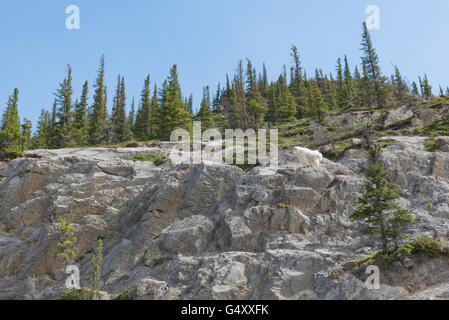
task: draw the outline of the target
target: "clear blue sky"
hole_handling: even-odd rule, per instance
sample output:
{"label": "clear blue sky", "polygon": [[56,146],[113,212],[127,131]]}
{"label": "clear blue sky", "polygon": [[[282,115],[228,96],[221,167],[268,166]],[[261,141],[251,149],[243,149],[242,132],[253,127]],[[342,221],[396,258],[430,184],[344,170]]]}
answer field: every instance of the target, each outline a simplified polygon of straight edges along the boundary
{"label": "clear blue sky", "polygon": [[[303,65],[310,76],[317,66],[325,72],[333,71],[337,58],[347,54],[352,68],[360,59],[361,24],[367,16],[364,9],[369,5],[377,5],[380,9],[380,29],[371,31],[385,73],[392,73],[392,64],[397,64],[403,74],[411,81],[426,72],[436,93],[439,84],[448,85],[449,35],[449,0],[394,0],[370,1],[350,0],[339,1],[281,0],[120,0],[0,0],[0,113],[4,110],[8,97],[16,86],[20,92],[19,115],[30,118],[35,126],[41,108],[50,109],[58,83],[65,77],[67,63],[72,64],[74,94],[79,97],[83,81],[88,80],[90,85],[90,104],[100,56],[105,53],[106,73],[110,105],[118,72],[125,77],[129,107],[133,94],[138,98],[146,73],[150,74],[152,83],[162,84],[172,64],[177,63],[184,96],[194,94],[194,109],[199,105],[203,85],[210,85],[213,93],[218,82],[224,82],[226,73],[233,73],[239,59],[249,58],[258,70],[266,62],[269,78],[274,80],[282,70],[282,65],[290,63],[289,51],[292,43],[298,47]],[[65,26],[66,15],[65,8],[72,4],[79,6],[81,21],[80,30],[67,30]]]}

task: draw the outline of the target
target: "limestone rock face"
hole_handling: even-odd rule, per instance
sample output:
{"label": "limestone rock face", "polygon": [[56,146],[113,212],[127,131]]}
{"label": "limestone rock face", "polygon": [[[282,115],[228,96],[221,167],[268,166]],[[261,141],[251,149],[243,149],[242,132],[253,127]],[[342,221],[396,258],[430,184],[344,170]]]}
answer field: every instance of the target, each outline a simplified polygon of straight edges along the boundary
{"label": "limestone rock face", "polygon": [[[215,164],[175,165],[168,160],[163,165],[129,160],[140,153],[153,153],[167,157],[171,146],[168,142],[148,146],[150,147],[34,150],[30,156],[0,164],[0,299],[52,299],[61,294],[67,277],[65,260],[52,256],[58,240],[57,219],[64,218],[74,226],[77,238],[75,264],[80,269],[81,285],[88,286],[91,275],[91,256],[98,238],[103,239],[104,257],[101,273],[102,290],[106,297],[113,297],[126,288],[135,299],[372,299],[415,297],[431,297],[444,295],[444,288],[432,290],[425,286],[427,282],[438,286],[443,278],[424,279],[422,275],[426,265],[416,264],[416,274],[400,273],[405,281],[383,283],[378,291],[367,291],[362,280],[351,274],[335,280],[329,273],[348,259],[354,259],[376,250],[371,239],[363,234],[361,226],[349,219],[363,188],[363,170],[367,165],[367,153],[356,149],[348,150],[338,163],[323,159],[318,167],[308,166],[297,162],[294,152],[284,150],[279,157],[279,168],[270,175],[262,174],[260,166],[244,171],[235,166]],[[443,152],[449,144],[448,137],[437,137],[438,152],[425,152],[423,137],[391,137],[399,142],[385,149],[382,158],[390,179],[401,187],[400,204],[411,211],[417,223],[408,229],[413,238],[425,236],[449,243],[449,153]],[[427,266],[443,274],[448,271],[442,262],[433,262]],[[387,115],[387,121],[394,122],[403,118],[409,112],[404,109],[400,115]],[[423,279],[423,287],[413,289],[407,283]]]}

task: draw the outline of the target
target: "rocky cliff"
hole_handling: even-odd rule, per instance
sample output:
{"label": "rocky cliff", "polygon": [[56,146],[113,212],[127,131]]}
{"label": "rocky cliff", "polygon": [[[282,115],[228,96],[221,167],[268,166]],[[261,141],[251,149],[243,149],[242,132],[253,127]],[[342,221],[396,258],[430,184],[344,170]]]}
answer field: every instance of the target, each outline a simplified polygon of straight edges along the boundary
{"label": "rocky cliff", "polygon": [[[363,188],[363,175],[361,171],[367,164],[367,153],[357,149],[349,149],[338,163],[324,159],[319,168],[295,165],[295,154],[287,150],[280,154],[280,168],[275,175],[261,175],[259,166],[243,172],[239,167],[227,165],[173,165],[169,160],[157,167],[152,161],[130,161],[138,154],[168,155],[168,150],[162,147],[68,149],[31,151],[23,158],[0,164],[0,299],[52,299],[61,294],[67,277],[65,260],[51,256],[56,247],[57,219],[64,218],[74,226],[77,239],[75,264],[80,268],[82,286],[89,284],[90,258],[98,238],[104,239],[104,257],[101,273],[102,289],[108,298],[126,289],[136,299],[341,299],[432,298],[449,296],[448,265],[447,258],[415,259],[406,267],[401,265],[380,271],[381,288],[369,291],[364,285],[364,279],[355,273],[345,272],[336,277],[334,273],[345,262],[362,257],[376,250],[372,238],[361,233],[361,225],[348,219]],[[449,222],[449,152],[425,152],[423,137],[389,137],[397,142],[384,149],[383,160],[392,181],[399,185],[402,191],[401,206],[410,209],[417,223],[406,230],[414,239],[425,236],[447,243]]]}

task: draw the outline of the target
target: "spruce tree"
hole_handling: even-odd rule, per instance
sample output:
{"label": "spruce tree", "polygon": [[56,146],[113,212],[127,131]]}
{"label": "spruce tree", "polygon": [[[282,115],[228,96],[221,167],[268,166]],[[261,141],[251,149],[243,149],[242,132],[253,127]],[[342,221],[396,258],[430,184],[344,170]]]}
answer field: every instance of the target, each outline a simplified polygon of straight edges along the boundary
{"label": "spruce tree", "polygon": [[[305,98],[305,88],[304,84],[305,78],[303,74],[299,54],[296,46],[292,45],[291,50],[291,55],[293,62],[293,67],[291,88],[293,96],[294,96],[297,107],[297,113],[298,119],[302,117],[304,112]],[[286,81],[285,71],[284,73],[284,78]]]}
{"label": "spruce tree", "polygon": [[324,123],[326,114],[328,113],[328,104],[324,100],[320,91],[315,82],[312,82],[308,88],[309,92],[308,97],[308,102],[307,104],[309,113],[320,123]]}
{"label": "spruce tree", "polygon": [[349,101],[349,94],[348,90],[347,83],[345,80],[340,57],[337,61],[337,102],[339,107],[344,109],[347,105]]}
{"label": "spruce tree", "polygon": [[100,67],[97,78],[95,86],[94,103],[91,108],[89,115],[89,140],[90,144],[99,144],[107,142],[107,130],[108,120],[107,109],[106,105],[107,101],[106,87],[104,83],[105,70],[104,67],[104,56],[102,56],[100,62]]}
{"label": "spruce tree", "polygon": [[15,88],[12,95],[8,99],[7,107],[3,115],[2,120],[0,134],[0,158],[4,158],[13,157],[20,151],[21,147],[21,136],[19,120],[18,109],[18,96],[19,92],[17,88]]}
{"label": "spruce tree", "polygon": [[33,149],[42,149],[51,147],[50,143],[51,137],[51,114],[43,108],[38,121],[37,129],[35,134],[32,139],[32,143],[31,144]]}
{"label": "spruce tree", "polygon": [[73,141],[71,126],[72,114],[71,108],[72,106],[72,75],[71,77],[72,70],[70,65],[68,65],[67,70],[67,75],[65,79],[60,83],[59,88],[55,94],[56,100],[58,106],[56,113],[57,118],[56,135],[56,146],[59,148],[63,148],[69,146]]}
{"label": "spruce tree", "polygon": [[382,149],[378,146],[372,146],[369,151],[370,159],[370,167],[365,171],[366,179],[363,195],[357,201],[358,205],[356,209],[349,217],[353,220],[361,220],[366,226],[365,233],[374,235],[380,237],[381,246],[384,253],[388,253],[393,247],[398,247],[400,239],[408,237],[407,235],[401,232],[401,228],[406,224],[415,223],[409,211],[402,208],[395,200],[400,198],[398,187],[387,180],[387,172],[381,162]]}
{"label": "spruce tree", "polygon": [[191,114],[184,109],[184,103],[182,97],[181,89],[178,78],[178,73],[176,64],[171,68],[169,77],[164,83],[162,90],[160,118],[160,133],[162,139],[169,139],[173,130],[180,128],[182,128],[190,130],[191,126]]}
{"label": "spruce tree", "polygon": [[135,100],[133,95],[132,103],[131,104],[131,108],[128,117],[128,126],[132,133],[133,131],[134,133],[135,115]]}
{"label": "spruce tree", "polygon": [[207,86],[203,88],[203,95],[199,111],[197,115],[197,119],[201,121],[201,125],[202,129],[206,129],[214,127],[213,126],[213,122],[211,108],[210,95],[210,91],[208,86]]}
{"label": "spruce tree", "polygon": [[212,110],[215,112],[217,112],[220,104],[222,92],[221,93],[220,83],[218,83],[216,92],[213,98],[212,106]]}
{"label": "spruce tree", "polygon": [[87,116],[88,102],[88,81],[85,81],[83,85],[80,101],[79,103],[76,103],[73,118],[72,128],[74,140],[77,146],[84,146],[88,144],[88,120]]}
{"label": "spruce tree", "polygon": [[407,99],[407,96],[409,92],[409,88],[408,87],[404,81],[400,72],[397,66],[395,66],[395,73],[393,79],[393,83],[395,88],[396,98],[399,103],[405,103]]}
{"label": "spruce tree", "polygon": [[151,108],[150,91],[150,77],[148,74],[144,82],[144,86],[141,93],[141,98],[136,118],[135,133],[137,140],[144,140],[149,139],[152,134]]}
{"label": "spruce tree", "polygon": [[246,82],[247,86],[246,90],[247,94],[246,93],[247,109],[248,113],[253,129],[258,128],[262,121],[264,113],[268,110],[261,101],[261,98],[255,75],[256,71],[252,66],[251,60],[247,59]]}
{"label": "spruce tree", "polygon": [[[278,104],[278,117],[281,122],[288,122],[295,121],[296,119],[295,115],[297,115],[297,107],[294,96],[291,91],[286,82],[284,75],[280,75],[278,79],[277,90],[277,98],[275,102]],[[301,112],[304,116],[304,107]]]}
{"label": "spruce tree", "polygon": [[412,86],[412,93],[417,96],[419,96],[419,92],[418,87],[415,81],[414,83],[413,81]]}
{"label": "spruce tree", "polygon": [[[153,91],[153,95],[151,99],[150,116],[150,137],[151,139],[158,138],[159,121],[160,113],[158,95],[158,91],[157,86],[155,83]],[[191,94],[190,96],[187,105],[188,113],[192,115],[193,109],[193,98]]]}
{"label": "spruce tree", "polygon": [[31,121],[26,118],[24,118],[23,122],[21,125],[21,151],[23,152],[30,147],[31,141],[31,131],[32,125]]}
{"label": "spruce tree", "polygon": [[131,135],[126,117],[125,108],[126,104],[125,83],[124,78],[119,75],[118,80],[116,91],[113,103],[113,110],[111,119],[112,137],[112,143],[119,143],[131,140]]}
{"label": "spruce tree", "polygon": [[426,99],[427,99],[433,96],[432,92],[432,88],[430,85],[426,74],[425,73],[423,81],[420,77],[419,80],[421,85],[421,89],[422,97]]}
{"label": "spruce tree", "polygon": [[370,34],[368,30],[365,22],[363,23],[362,44],[361,49],[363,53],[362,60],[363,67],[366,74],[369,85],[365,87],[366,93],[365,93],[369,98],[370,101],[372,95],[377,104],[379,108],[383,107],[385,103],[385,92],[383,86],[380,67],[379,64],[379,58],[373,45]]}

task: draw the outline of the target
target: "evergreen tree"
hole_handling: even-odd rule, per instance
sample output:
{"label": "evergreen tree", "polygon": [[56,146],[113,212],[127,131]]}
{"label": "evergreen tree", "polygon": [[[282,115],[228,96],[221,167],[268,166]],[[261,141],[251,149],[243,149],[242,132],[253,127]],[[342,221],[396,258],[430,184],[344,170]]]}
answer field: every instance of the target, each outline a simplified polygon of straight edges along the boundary
{"label": "evergreen tree", "polygon": [[102,56],[100,62],[100,67],[97,78],[95,86],[94,103],[91,108],[89,115],[89,140],[90,144],[99,144],[108,142],[107,131],[108,120],[107,109],[106,105],[107,101],[106,87],[104,83],[105,70],[104,69],[104,56]]}
{"label": "evergreen tree", "polygon": [[118,80],[115,97],[114,97],[112,117],[111,116],[112,134],[112,142],[116,143],[120,143],[125,141],[129,141],[131,138],[130,130],[129,129],[125,111],[126,102],[125,85],[124,78],[119,75]]}
{"label": "evergreen tree", "polygon": [[189,112],[184,109],[184,102],[183,102],[181,90],[178,78],[178,73],[176,64],[170,69],[170,75],[164,83],[162,90],[160,125],[160,133],[162,139],[169,139],[172,131],[179,128],[190,129],[191,127],[191,116]]}
{"label": "evergreen tree", "polygon": [[82,146],[87,145],[88,141],[88,120],[87,116],[88,100],[88,80],[83,85],[80,102],[76,103],[73,118],[72,128],[73,134],[74,139],[77,146]]}
{"label": "evergreen tree", "polygon": [[191,94],[187,100],[186,98],[186,110],[191,114],[193,114],[193,95]]}
{"label": "evergreen tree", "polygon": [[326,75],[325,79],[325,83],[326,91],[325,100],[330,109],[334,110],[336,109],[338,105],[337,96],[337,92],[336,87],[332,78],[332,73],[331,76],[331,80],[328,80]]}
{"label": "evergreen tree", "polygon": [[131,108],[128,117],[128,126],[132,133],[133,131],[134,133],[135,115],[135,100],[133,95],[132,103],[131,104]]}
{"label": "evergreen tree", "polygon": [[135,132],[136,138],[140,140],[144,140],[149,139],[152,134],[151,121],[150,117],[151,115],[151,111],[150,88],[150,77],[148,74],[144,82],[144,86],[141,93],[141,98],[139,107],[136,119],[136,127]]}
{"label": "evergreen tree", "polygon": [[427,99],[433,96],[432,92],[432,88],[430,85],[426,74],[425,73],[423,81],[420,77],[419,79],[421,87],[421,94],[423,98]]}
{"label": "evergreen tree", "polygon": [[248,115],[250,119],[253,128],[258,128],[261,123],[263,116],[267,109],[262,103],[255,75],[255,69],[253,69],[251,62],[248,58],[247,61],[246,82],[247,86],[246,90],[247,94],[247,105]]}
{"label": "evergreen tree", "polygon": [[345,54],[344,61],[344,65],[345,63],[344,70],[344,78],[347,90],[348,96],[348,102],[352,107],[354,95],[354,80],[351,74],[349,65],[348,60],[346,55]]}
{"label": "evergreen tree", "polygon": [[30,147],[31,141],[31,131],[32,125],[31,121],[26,118],[24,118],[23,122],[21,125],[21,151],[23,152]]}
{"label": "evergreen tree", "polygon": [[32,139],[32,148],[36,149],[51,148],[50,140],[51,142],[51,114],[43,108],[38,121],[37,130],[35,134]]}
{"label": "evergreen tree", "polygon": [[381,242],[382,248],[384,253],[388,253],[392,246],[392,244],[397,247],[401,238],[408,237],[401,232],[401,228],[404,224],[411,223],[415,223],[409,211],[400,207],[401,206],[394,201],[400,198],[397,186],[386,179],[387,172],[380,160],[382,149],[378,146],[374,146],[369,150],[371,163],[366,172],[366,176],[367,180],[364,186],[364,191],[363,196],[358,199],[358,206],[354,212],[349,217],[354,220],[362,220],[367,226],[366,233],[375,235],[379,237]]}
{"label": "evergreen tree", "polygon": [[12,155],[20,151],[21,143],[21,136],[19,120],[18,109],[18,96],[19,92],[16,87],[13,92],[13,95],[9,97],[6,110],[3,115],[2,120],[0,134],[0,158],[7,158]]}
{"label": "evergreen tree", "polygon": [[347,83],[344,76],[340,57],[337,61],[337,102],[339,107],[342,108],[346,107],[349,101],[349,94],[348,90]]}
{"label": "evergreen tree", "polygon": [[[297,48],[293,45],[291,49],[291,55],[293,62],[292,82],[291,85],[292,93],[294,97],[297,108],[297,113],[298,119],[302,117],[304,112],[305,98],[305,85],[304,87],[305,75],[303,78],[303,74],[299,54]],[[285,71],[284,73],[284,78],[286,81]]]}
{"label": "evergreen tree", "polygon": [[[159,122],[160,112],[158,96],[158,91],[156,83],[154,86],[153,92],[153,96],[151,100],[150,119],[151,137],[149,138],[157,138],[158,136]],[[193,110],[193,98],[191,94],[190,96],[187,103],[188,114],[192,114]]]}
{"label": "evergreen tree", "polygon": [[320,91],[315,82],[312,82],[310,86],[308,88],[309,92],[308,97],[308,102],[307,104],[309,112],[319,123],[323,123],[325,119],[325,117],[328,112],[328,106],[326,102],[324,100]]}
{"label": "evergreen tree", "polygon": [[[287,121],[291,122],[296,120],[295,116],[298,110],[296,105],[294,96],[290,90],[286,82],[284,75],[280,75],[278,79],[277,89],[276,92],[277,98],[275,102],[278,106],[278,117],[281,122],[285,122]],[[304,108],[302,108],[302,114],[304,114]]]}
{"label": "evergreen tree", "polygon": [[368,30],[365,21],[363,24],[362,45],[361,49],[363,53],[362,60],[364,71],[368,81],[365,90],[366,90],[366,94],[371,101],[371,96],[373,96],[379,108],[383,107],[385,103],[385,92],[383,86],[380,67],[379,64],[379,58],[373,45],[370,34]]}
{"label": "evergreen tree", "polygon": [[222,92],[221,93],[220,83],[218,83],[217,89],[215,94],[213,98],[212,107],[212,108],[214,112],[217,112],[220,104]]}
{"label": "evergreen tree", "polygon": [[203,95],[199,111],[197,115],[198,120],[200,120],[202,129],[206,129],[214,127],[213,126],[213,121],[211,109],[210,95],[210,91],[208,86],[207,86],[203,88]]}
{"label": "evergreen tree", "polygon": [[72,70],[70,65],[68,65],[67,70],[67,75],[65,79],[60,83],[59,88],[55,94],[56,102],[59,106],[56,112],[57,119],[56,134],[56,144],[58,148],[63,148],[69,146],[73,141],[71,126],[72,113],[71,109],[72,105],[71,94],[72,96],[72,78],[71,74]]}
{"label": "evergreen tree", "polygon": [[413,81],[412,86],[412,93],[417,96],[419,96],[419,92],[418,87],[415,81],[414,83]]}
{"label": "evergreen tree", "polygon": [[395,66],[395,74],[393,78],[393,83],[395,88],[396,98],[399,103],[403,103],[406,102],[408,93],[409,93],[409,89],[405,82],[404,81],[399,70],[397,66]]}

